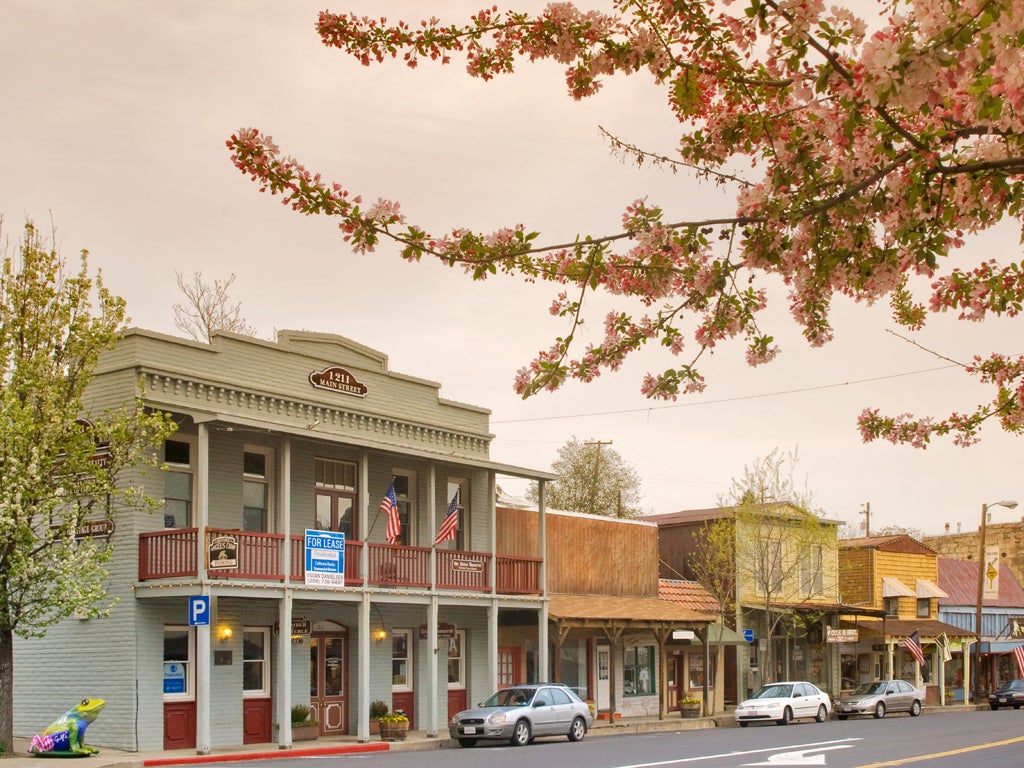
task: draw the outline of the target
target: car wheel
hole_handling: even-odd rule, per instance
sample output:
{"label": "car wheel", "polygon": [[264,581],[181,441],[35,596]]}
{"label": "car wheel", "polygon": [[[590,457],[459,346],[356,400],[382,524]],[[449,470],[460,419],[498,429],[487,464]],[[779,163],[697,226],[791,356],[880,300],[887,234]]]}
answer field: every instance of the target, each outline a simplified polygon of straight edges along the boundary
{"label": "car wheel", "polygon": [[458,741],[459,745],[464,748],[469,748],[475,746],[477,740],[470,738],[459,738]]}
{"label": "car wheel", "polygon": [[1015,710],[1020,709],[1021,705],[1022,704],[1016,703],[1018,704],[1014,704],[1013,707]]}
{"label": "car wheel", "polygon": [[793,716],[792,710],[788,707],[785,707],[783,712],[782,717],[777,723],[784,726],[789,724],[792,722]]}
{"label": "car wheel", "polygon": [[884,703],[878,702],[875,707],[874,712],[874,718],[879,719],[884,718],[886,713],[886,708]]}
{"label": "car wheel", "polygon": [[824,704],[819,705],[817,714],[815,720],[819,723],[824,723],[827,718],[827,709]]}
{"label": "car wheel", "polygon": [[524,746],[530,743],[531,739],[531,729],[529,723],[524,719],[519,721],[514,725],[513,733],[510,739],[510,743],[514,746]]}
{"label": "car wheel", "polygon": [[584,721],[581,717],[577,717],[572,722],[568,736],[569,741],[573,742],[577,742],[582,740],[586,734],[586,725]]}
{"label": "car wheel", "polygon": [[914,700],[911,706],[909,713],[911,717],[916,717],[921,714],[922,707],[920,701]]}
{"label": "car wheel", "polygon": [[748,723],[742,721],[738,723],[739,727],[744,728],[748,727]]}
{"label": "car wheel", "polygon": [[839,715],[838,714],[837,719],[841,721],[845,721],[847,718],[847,716],[845,715]]}
{"label": "car wheel", "polygon": [[993,703],[989,705],[992,710],[997,710],[999,709],[999,705],[995,703]]}

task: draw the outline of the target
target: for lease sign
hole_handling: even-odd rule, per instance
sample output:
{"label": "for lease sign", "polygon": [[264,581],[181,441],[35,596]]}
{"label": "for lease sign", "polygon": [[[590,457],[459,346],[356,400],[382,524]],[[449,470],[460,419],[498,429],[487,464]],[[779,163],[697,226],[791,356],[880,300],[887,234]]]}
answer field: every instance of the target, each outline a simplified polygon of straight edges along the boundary
{"label": "for lease sign", "polygon": [[305,534],[305,572],[304,583],[308,586],[328,586],[333,587],[344,586],[344,563],[345,541],[344,533],[306,529]]}

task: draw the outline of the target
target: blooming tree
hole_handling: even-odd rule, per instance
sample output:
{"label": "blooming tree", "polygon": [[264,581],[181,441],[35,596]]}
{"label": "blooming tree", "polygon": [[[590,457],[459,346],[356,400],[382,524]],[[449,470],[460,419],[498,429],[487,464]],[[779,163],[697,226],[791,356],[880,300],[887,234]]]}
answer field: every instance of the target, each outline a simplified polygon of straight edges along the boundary
{"label": "blooming tree", "polygon": [[[607,77],[646,73],[679,122],[680,142],[670,158],[609,135],[612,150],[641,163],[656,163],[729,190],[735,205],[714,219],[679,220],[657,200],[633,200],[607,233],[581,234],[570,244],[544,244],[539,234],[518,223],[488,234],[461,227],[433,233],[409,220],[394,200],[365,203],[357,193],[306,169],[257,129],[240,129],[227,143],[237,168],[298,212],[336,216],[345,240],[361,254],[390,241],[409,261],[432,256],[481,280],[499,271],[560,286],[550,312],[567,320],[569,330],[519,372],[514,386],[524,396],[620,368],[627,355],[656,342],[680,358],[678,366],[645,376],[641,390],[650,397],[671,399],[706,387],[698,365],[703,354],[728,339],[742,339],[751,366],[771,362],[780,349],[758,319],[767,302],[766,277],[779,276],[786,284],[789,309],[810,345],[831,340],[830,306],[837,293],[868,304],[887,299],[897,323],[918,330],[931,313],[955,312],[961,320],[982,321],[988,314],[1017,316],[1024,293],[1023,264],[988,260],[968,269],[951,267],[949,257],[978,233],[1009,217],[1020,220],[1024,163],[1024,60],[1019,19],[1024,17],[1024,0],[897,0],[855,3],[873,12],[861,19],[848,8],[815,0],[748,0],[714,3],[673,0],[614,0],[612,13],[584,11],[569,3],[553,3],[537,16],[484,8],[464,24],[446,24],[434,18],[415,24],[322,12],[316,25],[323,43],[367,65],[398,57],[412,68],[427,60],[444,64],[463,58],[469,74],[486,80],[513,72],[517,62],[551,59],[564,65],[568,92],[576,100],[596,95]],[[923,447],[936,435],[949,435],[964,446],[977,440],[981,424],[994,417],[1010,433],[1024,430],[1024,357],[995,354],[965,364],[966,371],[993,388],[992,401],[944,418],[888,416],[867,408],[858,419],[864,440],[882,438]],[[604,317],[604,339],[581,350],[575,338],[588,294],[600,290],[622,303]]]}

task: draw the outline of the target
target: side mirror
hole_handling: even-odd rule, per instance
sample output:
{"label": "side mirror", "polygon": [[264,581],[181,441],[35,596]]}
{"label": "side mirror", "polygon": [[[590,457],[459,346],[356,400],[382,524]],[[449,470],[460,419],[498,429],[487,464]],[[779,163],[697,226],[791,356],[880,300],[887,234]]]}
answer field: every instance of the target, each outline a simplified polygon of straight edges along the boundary
{"label": "side mirror", "polygon": [[541,699],[534,701],[533,707],[535,708],[545,706],[549,705],[548,704],[545,700]]}

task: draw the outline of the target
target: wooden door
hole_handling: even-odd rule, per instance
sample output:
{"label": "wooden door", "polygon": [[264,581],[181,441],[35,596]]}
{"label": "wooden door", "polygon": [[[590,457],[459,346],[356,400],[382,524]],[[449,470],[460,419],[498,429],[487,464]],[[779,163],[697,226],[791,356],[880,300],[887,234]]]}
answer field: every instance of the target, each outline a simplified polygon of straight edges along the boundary
{"label": "wooden door", "polygon": [[521,668],[521,657],[520,648],[513,646],[498,646],[498,689],[523,683]]}
{"label": "wooden door", "polygon": [[310,654],[310,702],[311,716],[319,722],[321,734],[344,734],[348,732],[347,662],[346,650],[347,646],[347,633],[315,633],[311,635]]}

